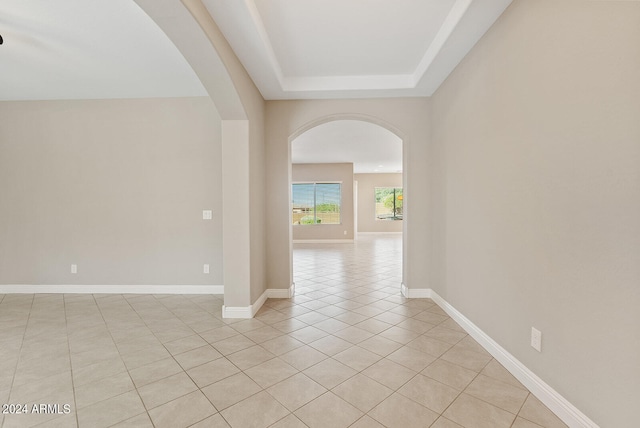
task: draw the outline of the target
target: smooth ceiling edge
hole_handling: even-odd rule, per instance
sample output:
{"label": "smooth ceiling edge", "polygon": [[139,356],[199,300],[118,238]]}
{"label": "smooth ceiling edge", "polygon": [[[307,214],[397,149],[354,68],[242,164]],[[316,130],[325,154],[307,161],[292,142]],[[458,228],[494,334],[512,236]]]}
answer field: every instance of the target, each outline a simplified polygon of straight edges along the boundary
{"label": "smooth ceiling edge", "polygon": [[473,0],[456,0],[449,13],[443,22],[432,42],[428,47],[413,73],[409,74],[381,75],[331,76],[307,77],[285,77],[257,6],[254,0],[244,0],[247,12],[265,50],[269,64],[279,84],[281,92],[315,92],[353,90],[382,90],[415,89],[468,9]]}

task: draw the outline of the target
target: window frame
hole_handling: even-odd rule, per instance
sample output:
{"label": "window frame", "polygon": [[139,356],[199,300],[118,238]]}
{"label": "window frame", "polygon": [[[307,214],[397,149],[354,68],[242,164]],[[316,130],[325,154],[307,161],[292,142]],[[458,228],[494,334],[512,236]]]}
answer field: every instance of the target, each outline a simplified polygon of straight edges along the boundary
{"label": "window frame", "polygon": [[[379,221],[403,221],[403,212],[401,211],[398,216],[397,209],[392,209],[391,217],[387,218],[380,218],[377,209],[378,209],[377,204],[378,204],[377,197],[378,189],[387,189],[400,190],[400,195],[395,195],[394,202],[398,200],[398,196],[403,197],[403,186],[374,186],[374,193],[373,197],[374,201],[374,211],[373,215],[376,222]],[[399,208],[402,210],[403,205]],[[403,202],[403,198],[399,200]]]}
{"label": "window frame", "polygon": [[[309,223],[305,224],[301,223],[292,223],[293,226],[321,226],[342,225],[343,190],[343,181],[327,181],[324,180],[320,181],[296,181],[291,183],[291,212],[293,216],[293,185],[307,185],[311,184],[314,185],[313,192],[313,211],[314,223]],[[337,223],[317,223],[317,184],[335,184],[339,185],[339,212],[338,210],[339,220]]]}

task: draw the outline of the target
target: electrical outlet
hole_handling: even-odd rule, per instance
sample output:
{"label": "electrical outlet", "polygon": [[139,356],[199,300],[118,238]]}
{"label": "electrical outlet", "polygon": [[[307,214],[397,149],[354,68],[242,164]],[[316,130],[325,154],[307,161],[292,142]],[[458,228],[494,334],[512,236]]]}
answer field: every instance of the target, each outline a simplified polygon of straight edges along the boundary
{"label": "electrical outlet", "polygon": [[204,264],[203,267],[203,273],[205,274],[209,274],[210,272],[210,265],[208,264]]}
{"label": "electrical outlet", "polygon": [[77,265],[75,264],[71,264],[71,268],[70,269],[72,274],[77,274]]}
{"label": "electrical outlet", "polygon": [[345,235],[347,235],[347,231],[345,229],[344,234]]}
{"label": "electrical outlet", "polygon": [[538,330],[532,326],[531,331],[531,346],[539,352],[541,352],[541,347],[542,333]]}
{"label": "electrical outlet", "polygon": [[212,210],[203,210],[203,220],[211,220],[212,218]]}

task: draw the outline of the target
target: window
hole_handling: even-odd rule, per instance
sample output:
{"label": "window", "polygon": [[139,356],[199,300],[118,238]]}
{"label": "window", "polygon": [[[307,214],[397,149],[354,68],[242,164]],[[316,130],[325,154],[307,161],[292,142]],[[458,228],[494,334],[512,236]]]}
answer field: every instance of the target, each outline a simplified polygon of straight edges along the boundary
{"label": "window", "polygon": [[292,214],[293,224],[307,225],[318,224],[340,224],[341,188],[341,183],[297,183],[292,185]]}
{"label": "window", "polygon": [[376,220],[402,220],[403,216],[402,206],[403,207],[403,188],[383,187],[375,187],[375,212]]}

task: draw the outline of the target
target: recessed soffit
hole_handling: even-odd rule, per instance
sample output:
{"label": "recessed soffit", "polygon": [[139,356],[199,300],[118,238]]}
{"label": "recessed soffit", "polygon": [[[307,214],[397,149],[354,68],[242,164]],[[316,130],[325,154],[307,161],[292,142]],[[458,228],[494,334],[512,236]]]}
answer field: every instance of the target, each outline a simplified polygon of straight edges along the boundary
{"label": "recessed soffit", "polygon": [[203,2],[266,99],[343,98],[386,96],[430,96],[511,2],[511,0],[239,0],[231,2],[224,0],[203,0]]}

